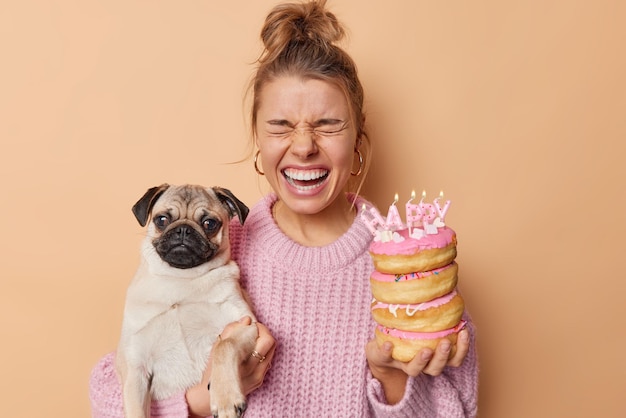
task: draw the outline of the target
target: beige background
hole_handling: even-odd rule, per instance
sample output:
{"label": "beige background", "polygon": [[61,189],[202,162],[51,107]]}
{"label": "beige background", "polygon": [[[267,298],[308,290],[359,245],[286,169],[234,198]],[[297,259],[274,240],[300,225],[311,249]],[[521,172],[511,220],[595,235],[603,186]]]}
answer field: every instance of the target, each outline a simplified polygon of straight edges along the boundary
{"label": "beige background", "polygon": [[[625,417],[626,340],[623,260],[626,202],[624,190],[626,117],[625,3],[620,1],[391,1],[331,0],[330,6],[352,31],[347,47],[358,64],[367,95],[369,118],[376,155],[365,195],[386,209],[397,192],[404,203],[413,189],[426,190],[432,198],[441,188],[452,201],[447,223],[458,231],[462,290],[478,327],[481,374],[479,416],[484,417]],[[138,262],[138,245],[143,233],[129,209],[147,188],[162,182],[216,184],[228,187],[252,206],[269,188],[255,176],[251,163],[226,164],[243,157],[248,145],[241,98],[259,48],[257,38],[264,16],[275,1],[60,0],[3,1],[0,9],[0,137],[2,144],[0,171],[3,180],[0,302],[0,388],[3,416],[88,417],[88,373],[98,358],[116,346],[125,289]]]}

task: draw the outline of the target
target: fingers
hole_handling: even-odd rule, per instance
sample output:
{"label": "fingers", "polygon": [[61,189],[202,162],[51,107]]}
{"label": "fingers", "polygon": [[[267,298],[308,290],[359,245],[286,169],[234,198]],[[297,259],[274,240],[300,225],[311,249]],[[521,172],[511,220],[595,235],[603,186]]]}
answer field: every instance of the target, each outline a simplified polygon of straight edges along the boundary
{"label": "fingers", "polygon": [[[463,362],[469,351],[470,341],[468,329],[464,329],[459,332],[456,344],[456,350],[454,350],[453,344],[447,339],[442,339],[434,351],[428,348],[423,349],[410,361],[405,363],[393,359],[391,355],[393,347],[390,342],[385,342],[380,348],[377,343],[373,340],[368,343],[366,347],[366,355],[370,369],[374,377],[387,373],[384,369],[398,369],[410,376],[416,376],[422,373],[434,376],[440,375],[447,366],[454,367],[459,367]],[[452,351],[456,351],[451,356]]]}
{"label": "fingers", "polygon": [[220,339],[225,339],[231,337],[237,328],[242,325],[245,326],[249,326],[252,322],[251,316],[244,316],[237,321],[227,324],[226,326],[219,335]]}
{"label": "fingers", "polygon": [[469,331],[466,329],[462,329],[458,334],[456,344],[456,350],[451,358],[450,356],[453,349],[452,344],[448,339],[442,339],[439,343],[432,358],[427,367],[424,368],[423,372],[432,376],[437,376],[441,374],[446,366],[459,367],[462,363],[469,350]]}
{"label": "fingers", "polygon": [[266,363],[267,369],[273,357],[276,344],[275,340],[266,326],[260,323],[256,323],[258,331],[258,337],[255,343],[255,347],[247,361],[247,363],[256,368],[258,364]]}
{"label": "fingers", "polygon": [[366,357],[373,376],[380,379],[383,376],[388,375],[393,371],[401,371],[405,374],[414,376],[418,375],[427,364],[431,356],[427,355],[426,359],[422,359],[418,356],[408,363],[401,362],[392,358],[393,343],[387,341],[379,347],[375,340],[371,340],[366,346]]}
{"label": "fingers", "polygon": [[250,325],[252,322],[252,318],[249,316],[245,316],[241,318],[238,322],[244,325]]}
{"label": "fingers", "polygon": [[268,328],[260,323],[256,323],[259,335],[256,341],[254,349],[243,365],[244,370],[242,370],[243,375],[243,382],[244,392],[246,395],[253,391],[262,385],[266,374],[271,367],[272,361],[275,353],[276,343]]}
{"label": "fingers", "polygon": [[433,358],[434,352],[430,348],[425,348],[418,352],[412,360],[404,364],[403,368],[408,375],[412,376],[416,376],[420,374],[425,372]]}
{"label": "fingers", "polygon": [[452,344],[449,340],[444,338],[440,341],[435,350],[430,360],[427,365],[422,371],[424,373],[433,376],[437,376],[441,374],[445,366],[447,365],[451,350],[452,350]]}
{"label": "fingers", "polygon": [[258,352],[267,356],[267,353],[274,349],[276,342],[274,338],[267,327],[262,324],[257,322],[256,324],[258,331],[258,337],[257,342],[255,347]]}
{"label": "fingers", "polygon": [[458,334],[456,348],[456,352],[452,358],[448,361],[448,365],[454,367],[460,367],[463,362],[469,351],[470,345],[470,337],[468,329],[462,329]]}
{"label": "fingers", "polygon": [[386,341],[380,347],[375,340],[370,340],[366,346],[366,356],[370,369],[378,369],[382,370],[390,368],[398,369],[402,363],[396,361],[392,357],[393,343]]}

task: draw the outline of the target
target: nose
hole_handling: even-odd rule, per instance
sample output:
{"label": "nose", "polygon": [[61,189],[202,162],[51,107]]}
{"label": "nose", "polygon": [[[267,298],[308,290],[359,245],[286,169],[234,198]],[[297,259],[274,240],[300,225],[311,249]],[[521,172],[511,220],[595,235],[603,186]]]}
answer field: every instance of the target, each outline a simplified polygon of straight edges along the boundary
{"label": "nose", "polygon": [[292,137],[292,141],[290,149],[292,153],[302,159],[306,159],[317,153],[318,150],[316,140],[316,135],[313,129],[309,128],[302,128],[294,130]]}
{"label": "nose", "polygon": [[178,238],[182,241],[186,241],[184,240],[189,236],[191,232],[190,228],[186,225],[182,225],[176,229],[176,234]]}

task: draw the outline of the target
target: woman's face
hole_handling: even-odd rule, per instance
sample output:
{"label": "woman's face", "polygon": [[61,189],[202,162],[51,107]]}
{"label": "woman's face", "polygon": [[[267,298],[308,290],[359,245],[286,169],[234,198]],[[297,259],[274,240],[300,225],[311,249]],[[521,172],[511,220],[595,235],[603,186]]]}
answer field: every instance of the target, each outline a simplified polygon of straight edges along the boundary
{"label": "woman's face", "polygon": [[257,112],[256,141],[260,152],[261,166],[269,183],[282,202],[292,211],[299,214],[318,214],[338,202],[337,197],[342,196],[351,172],[357,138],[347,101],[342,91],[335,85],[321,80],[284,76],[266,84],[260,92],[260,105]]}

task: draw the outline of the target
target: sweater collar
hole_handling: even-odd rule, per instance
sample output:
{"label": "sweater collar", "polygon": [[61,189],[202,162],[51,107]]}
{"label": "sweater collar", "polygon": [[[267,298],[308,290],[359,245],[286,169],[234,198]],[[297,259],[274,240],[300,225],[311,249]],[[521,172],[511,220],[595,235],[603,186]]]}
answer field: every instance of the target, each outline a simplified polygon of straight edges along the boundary
{"label": "sweater collar", "polygon": [[356,259],[366,253],[373,236],[364,224],[358,219],[363,204],[372,205],[364,199],[352,194],[345,195],[347,199],[355,204],[357,209],[357,215],[349,229],[335,241],[325,246],[313,247],[304,246],[294,241],[282,232],[272,216],[272,207],[278,199],[276,194],[270,193],[258,202],[252,209],[245,224],[248,228],[248,234],[259,234],[252,242],[259,242],[265,254],[272,259],[274,263],[283,263],[293,267],[293,265],[306,266],[312,270],[323,271],[336,270],[351,264]]}

